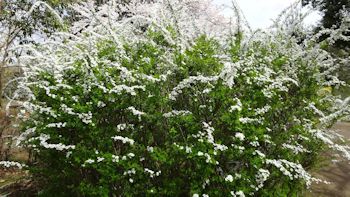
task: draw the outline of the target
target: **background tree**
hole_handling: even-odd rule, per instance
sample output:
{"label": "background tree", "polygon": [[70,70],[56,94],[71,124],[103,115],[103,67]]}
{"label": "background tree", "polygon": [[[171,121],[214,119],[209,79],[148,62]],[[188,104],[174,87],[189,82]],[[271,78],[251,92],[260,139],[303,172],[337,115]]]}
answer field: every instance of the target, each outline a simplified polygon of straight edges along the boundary
{"label": "background tree", "polygon": [[17,111],[18,103],[11,103],[11,110],[7,110],[5,111],[3,107],[9,103],[9,99],[17,87],[18,77],[23,75],[22,67],[14,59],[19,56],[25,54],[20,49],[15,49],[18,44],[27,44],[32,43],[37,45],[38,43],[42,42],[55,32],[58,30],[62,30],[75,20],[76,20],[73,10],[70,9],[70,5],[78,0],[46,0],[42,1],[20,0],[0,0],[0,159],[6,159],[12,154],[11,150],[13,139],[12,141],[12,136],[16,135],[18,131],[12,126],[17,122],[10,115],[14,115]]}
{"label": "background tree", "polygon": [[[73,8],[75,4],[83,4],[87,0],[38,0],[34,1],[30,0],[0,0],[0,159],[6,159],[12,155],[11,148],[13,142],[12,137],[18,135],[18,130],[14,129],[12,125],[16,124],[16,120],[12,118],[18,111],[19,103],[13,102],[11,98],[18,86],[18,79],[23,76],[23,67],[19,66],[22,63],[14,61],[17,57],[24,55],[31,55],[15,47],[22,44],[30,44],[39,45],[46,40],[56,32],[72,32],[76,35],[82,32],[84,27],[79,28],[75,30],[71,28],[73,23],[81,18]],[[93,0],[88,2],[98,11],[98,7],[108,3],[111,0]],[[117,0],[112,3],[123,5],[133,2],[155,2],[152,0]],[[130,16],[130,13],[124,13],[125,16]],[[85,28],[88,28],[90,21]]]}
{"label": "background tree", "polygon": [[323,26],[327,28],[331,28],[334,24],[337,27],[339,27],[341,20],[341,13],[340,11],[345,8],[345,9],[349,10],[350,8],[350,1],[348,0],[302,0],[302,4],[305,6],[311,3],[313,7],[317,8],[324,14],[321,22]]}
{"label": "background tree", "polygon": [[[305,6],[311,4],[313,7],[318,9],[322,14],[323,15],[321,21],[320,25],[321,26],[317,29],[320,30],[320,27],[328,28],[339,28],[341,24],[342,20],[342,11],[345,11],[350,12],[350,1],[348,0],[302,0],[302,5]],[[350,42],[348,41],[342,41],[340,40],[335,43],[336,48],[337,47],[343,48],[349,46],[350,46]],[[323,39],[327,36],[324,36],[320,38]],[[350,35],[348,31],[347,35]]]}
{"label": "background tree", "polygon": [[[48,37],[57,30],[62,30],[62,29],[70,26],[74,21],[78,20],[75,11],[70,7],[74,3],[83,2],[86,0],[45,0],[41,1],[21,0],[1,0],[0,3],[0,108],[3,104],[2,100],[4,89],[4,85],[7,81],[5,74],[5,70],[8,70],[7,63],[12,58],[9,54],[9,49],[13,43],[17,42],[21,44],[25,43],[42,41]],[[100,6],[110,1],[108,0],[94,0],[93,2],[96,6]],[[123,4],[127,4],[131,2],[131,0],[119,0],[118,3]],[[140,2],[154,2],[154,0],[140,0]],[[18,53],[13,55],[19,55]]]}
{"label": "background tree", "polygon": [[[328,29],[333,28],[338,30],[338,35],[335,34],[331,35],[327,33],[320,36],[318,41],[321,42],[334,36],[338,36],[341,34],[346,37],[350,37],[350,30],[348,25],[350,22],[349,20],[344,20],[346,16],[345,15],[350,13],[350,0],[302,0],[302,5],[305,6],[311,4],[315,8],[319,10],[323,15],[319,25],[315,30],[317,34],[324,28]],[[350,43],[349,39],[339,39],[332,42],[326,42],[327,44],[322,46],[326,47],[332,56],[344,57],[348,57],[350,53]],[[345,61],[341,63],[337,69],[338,74],[340,79],[347,82],[350,82],[350,72],[349,61]],[[350,95],[350,89],[347,85],[347,87],[343,87],[339,90],[336,90],[336,93],[341,95],[346,96]]]}
{"label": "background tree", "polygon": [[12,68],[8,69],[8,62],[12,60],[14,55],[19,55],[20,51],[16,54],[9,55],[9,50],[14,43],[25,43],[41,41],[47,37],[57,29],[64,27],[63,20],[67,24],[71,23],[74,16],[68,6],[76,0],[65,0],[61,1],[53,0],[40,1],[18,0],[2,0],[0,6],[0,99],[0,108],[3,103],[2,103],[4,83],[8,82],[5,78],[10,77],[4,75],[13,75],[4,73],[11,72],[17,69]]}

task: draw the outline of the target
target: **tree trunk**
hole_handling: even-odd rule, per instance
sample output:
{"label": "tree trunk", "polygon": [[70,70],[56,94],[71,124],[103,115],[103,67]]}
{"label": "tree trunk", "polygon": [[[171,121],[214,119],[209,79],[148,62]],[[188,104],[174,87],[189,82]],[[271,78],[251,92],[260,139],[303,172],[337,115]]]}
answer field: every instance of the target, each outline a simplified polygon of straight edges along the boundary
{"label": "tree trunk", "polygon": [[3,98],[2,100],[3,94],[3,69],[4,71],[3,66],[3,64],[1,64],[0,67],[0,110],[2,109],[2,105],[4,104],[2,102]]}

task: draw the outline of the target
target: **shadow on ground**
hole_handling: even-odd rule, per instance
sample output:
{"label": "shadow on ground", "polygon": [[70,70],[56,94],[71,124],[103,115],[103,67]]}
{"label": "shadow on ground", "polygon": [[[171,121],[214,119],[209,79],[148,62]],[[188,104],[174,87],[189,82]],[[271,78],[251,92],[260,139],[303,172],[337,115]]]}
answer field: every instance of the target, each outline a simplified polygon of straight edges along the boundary
{"label": "shadow on ground", "polygon": [[[321,183],[313,185],[310,192],[305,196],[310,197],[350,197],[350,165],[349,161],[341,161],[337,162],[333,162],[328,166],[320,169],[315,175],[318,178],[331,182],[330,184]],[[333,127],[337,132],[345,137],[345,138],[350,140],[350,123],[342,122],[337,124]]]}

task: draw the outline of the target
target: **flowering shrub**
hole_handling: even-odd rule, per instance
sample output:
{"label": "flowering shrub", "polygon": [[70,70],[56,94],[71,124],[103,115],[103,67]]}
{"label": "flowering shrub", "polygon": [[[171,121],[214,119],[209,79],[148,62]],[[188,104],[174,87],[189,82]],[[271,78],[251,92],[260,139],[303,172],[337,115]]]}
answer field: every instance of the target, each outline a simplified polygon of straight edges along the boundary
{"label": "flowering shrub", "polygon": [[[315,163],[321,151],[327,147],[335,148],[349,158],[349,147],[333,143],[335,136],[326,130],[335,120],[349,113],[349,99],[342,101],[322,92],[325,86],[342,84],[332,73],[331,56],[310,39],[302,43],[282,28],[267,32],[257,32],[246,39],[239,31],[235,36],[229,34],[231,26],[225,26],[227,31],[217,31],[189,9],[192,1],[185,1],[148,4],[132,4],[128,7],[122,7],[112,2],[96,10],[88,4],[78,5],[82,19],[75,25],[80,26],[90,19],[91,24],[79,34],[59,33],[40,46],[23,46],[28,55],[21,56],[20,63],[28,67],[17,94],[31,98],[24,103],[23,114],[30,111],[30,117],[24,116],[23,132],[17,141],[32,150],[36,160],[28,166],[33,174],[44,186],[41,194],[50,194],[80,196],[247,196],[293,196],[318,179],[313,177],[307,172]],[[123,18],[120,14],[126,8],[133,16]],[[149,12],[144,13],[141,6],[148,6]],[[197,23],[210,29],[197,29]],[[191,21],[183,22],[190,16]]]}

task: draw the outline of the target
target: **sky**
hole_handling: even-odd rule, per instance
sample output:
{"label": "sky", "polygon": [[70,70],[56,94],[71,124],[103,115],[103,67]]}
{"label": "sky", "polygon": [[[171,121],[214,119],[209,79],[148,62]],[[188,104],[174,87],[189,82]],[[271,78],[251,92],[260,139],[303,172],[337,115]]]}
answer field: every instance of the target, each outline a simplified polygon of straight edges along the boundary
{"label": "sky", "polygon": [[[295,0],[235,0],[238,4],[249,24],[253,29],[262,28],[266,28],[272,25],[272,19],[276,18],[280,12],[287,8],[291,4],[295,2]],[[321,17],[317,12],[314,12],[306,18],[305,23],[309,25],[315,25]],[[231,5],[232,0],[213,0],[214,3],[218,5]],[[228,15],[233,11],[227,9],[223,12]]]}

